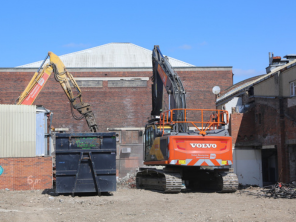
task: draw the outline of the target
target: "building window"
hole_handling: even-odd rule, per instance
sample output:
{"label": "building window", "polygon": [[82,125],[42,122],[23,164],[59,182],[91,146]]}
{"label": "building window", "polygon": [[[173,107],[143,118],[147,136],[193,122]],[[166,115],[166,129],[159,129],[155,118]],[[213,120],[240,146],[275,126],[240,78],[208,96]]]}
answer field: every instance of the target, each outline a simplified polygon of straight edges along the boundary
{"label": "building window", "polygon": [[294,82],[290,82],[290,96],[296,96],[296,81],[292,81]]}
{"label": "building window", "polygon": [[257,113],[259,114],[256,114],[255,118],[255,122],[258,122],[256,123],[261,124],[262,120],[262,118],[261,113]]}

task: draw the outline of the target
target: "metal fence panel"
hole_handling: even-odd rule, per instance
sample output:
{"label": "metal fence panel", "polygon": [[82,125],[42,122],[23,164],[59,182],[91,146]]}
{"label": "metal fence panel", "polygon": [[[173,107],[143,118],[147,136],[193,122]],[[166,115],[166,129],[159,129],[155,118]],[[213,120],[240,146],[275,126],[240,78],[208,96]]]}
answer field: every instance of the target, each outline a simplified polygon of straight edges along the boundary
{"label": "metal fence panel", "polygon": [[26,106],[28,105],[12,105],[0,104],[0,158],[5,157],[34,157],[36,152],[36,106],[34,105]]}

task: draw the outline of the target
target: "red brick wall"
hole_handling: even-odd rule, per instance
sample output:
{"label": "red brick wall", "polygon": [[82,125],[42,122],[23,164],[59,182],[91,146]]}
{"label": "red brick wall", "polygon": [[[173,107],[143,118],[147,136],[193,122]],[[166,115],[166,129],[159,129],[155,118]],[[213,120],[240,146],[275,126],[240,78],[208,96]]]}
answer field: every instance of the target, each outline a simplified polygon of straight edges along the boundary
{"label": "red brick wall", "polygon": [[256,134],[258,135],[258,139],[262,144],[263,145],[278,145],[280,142],[280,134],[279,109],[278,100],[271,99],[267,100],[260,99],[256,99],[256,103],[255,112],[257,115],[261,114],[261,124],[260,124],[258,119],[255,124],[256,128]]}
{"label": "red brick wall", "polygon": [[[278,160],[278,169],[279,181],[286,182],[290,182],[289,150],[289,146],[286,144],[286,140],[294,140],[296,135],[295,125],[292,120],[294,117],[296,108],[288,108],[286,99],[281,103],[279,99],[256,98],[254,105],[254,107],[244,114],[232,114],[231,119],[230,132],[234,143],[238,146],[251,146],[255,145],[262,146],[275,145],[277,149]],[[261,123],[259,123],[258,115],[261,114]],[[282,113],[281,117],[280,104],[281,104]],[[287,114],[291,117],[289,118],[283,114]]]}
{"label": "red brick wall", "polygon": [[[83,100],[91,105],[95,115],[100,131],[106,131],[107,128],[122,127],[143,127],[150,116],[151,108],[151,82],[148,80],[147,87],[121,88],[107,86],[107,81],[103,81],[103,87],[82,87]],[[215,109],[215,98],[211,91],[213,86],[218,85],[223,90],[232,85],[232,70],[220,71],[208,71],[177,71],[184,85],[186,91],[187,105],[188,108],[200,108]],[[53,126],[57,128],[64,127],[68,127],[73,132],[88,132],[89,130],[84,120],[77,121],[72,118],[69,102],[60,85],[54,79],[53,74],[33,104],[42,105],[53,112]],[[14,104],[14,102],[24,89],[33,75],[33,73],[23,72],[0,72],[0,104]],[[125,72],[72,72],[74,77],[148,77],[152,76],[152,72],[146,71],[127,71]]]}
{"label": "red brick wall", "polygon": [[[260,144],[265,145],[279,145],[281,139],[280,138],[279,110],[277,108],[278,104],[278,100],[270,100],[256,99],[256,103],[254,107],[250,108],[246,113],[241,113],[231,114],[231,134],[233,137],[233,143],[242,142],[240,143],[247,142],[254,141]],[[261,122],[259,122],[259,114],[261,117]]]}
{"label": "red brick wall", "polygon": [[285,124],[287,136],[286,137],[287,140],[295,140],[296,138],[296,106],[292,106],[288,108],[287,107],[286,113],[288,114],[289,118],[286,117],[286,122]]}
{"label": "red brick wall", "polygon": [[230,119],[230,129],[229,127],[230,134],[232,138],[232,142],[234,145],[237,141],[241,124],[243,118],[243,114],[241,113],[233,113],[235,114],[231,114]]}
{"label": "red brick wall", "polygon": [[232,138],[232,142],[233,144],[247,142],[252,142],[256,141],[255,122],[254,113],[253,109],[248,112],[244,113],[237,113],[231,114],[230,121],[230,134]]}
{"label": "red brick wall", "polygon": [[0,165],[4,170],[0,178],[0,189],[4,189],[7,188],[11,190],[29,190],[52,189],[52,157],[34,157],[32,158],[0,158]]}

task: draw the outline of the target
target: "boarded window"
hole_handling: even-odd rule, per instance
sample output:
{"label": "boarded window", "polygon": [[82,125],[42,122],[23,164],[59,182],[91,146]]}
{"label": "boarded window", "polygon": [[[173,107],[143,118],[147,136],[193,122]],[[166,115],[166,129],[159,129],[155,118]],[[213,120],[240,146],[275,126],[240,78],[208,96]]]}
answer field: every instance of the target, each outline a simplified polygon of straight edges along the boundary
{"label": "boarded window", "polygon": [[296,81],[292,81],[294,82],[290,82],[290,96],[296,96]]}
{"label": "boarded window", "polygon": [[[102,80],[76,80],[77,83],[79,87],[102,87]],[[73,87],[72,83],[71,82],[71,87]]]}
{"label": "boarded window", "polygon": [[122,144],[135,144],[139,143],[139,132],[137,131],[122,131],[121,134],[121,138]]}
{"label": "boarded window", "polygon": [[108,87],[147,87],[147,81],[143,80],[108,80]]}
{"label": "boarded window", "polygon": [[258,113],[257,115],[256,113],[255,120],[258,124],[261,124],[262,123],[262,119],[260,118],[262,118],[261,113]]}

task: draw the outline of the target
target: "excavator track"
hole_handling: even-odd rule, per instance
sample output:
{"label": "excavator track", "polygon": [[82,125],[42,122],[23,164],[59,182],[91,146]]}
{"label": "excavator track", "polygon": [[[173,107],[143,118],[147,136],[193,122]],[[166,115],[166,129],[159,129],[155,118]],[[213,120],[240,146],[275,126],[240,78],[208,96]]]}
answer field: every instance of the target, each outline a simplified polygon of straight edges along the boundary
{"label": "excavator track", "polygon": [[[165,193],[177,193],[181,192],[182,186],[182,181],[181,174],[177,172],[171,172],[167,170],[159,170],[155,168],[140,168],[140,170],[136,176],[136,186],[140,189],[157,190],[161,191]],[[219,172],[216,176],[217,180],[209,180],[212,182],[208,183],[204,183],[207,184],[206,189],[211,189],[214,191],[221,193],[230,193],[238,191],[238,179],[236,174],[232,172]]]}
{"label": "excavator track", "polygon": [[219,192],[223,193],[227,193],[236,192],[238,189],[238,184],[239,186],[238,179],[238,178],[236,174],[235,173],[227,172],[221,172],[223,173],[218,173],[221,175],[222,179],[222,188]]}
{"label": "excavator track", "polygon": [[161,191],[165,193],[177,193],[181,192],[182,185],[182,181],[181,176],[179,173],[171,172],[164,172],[163,170],[159,170],[152,168],[147,168],[143,169],[143,167],[140,172],[137,173],[136,178],[136,182],[137,188],[144,189],[160,190]]}

